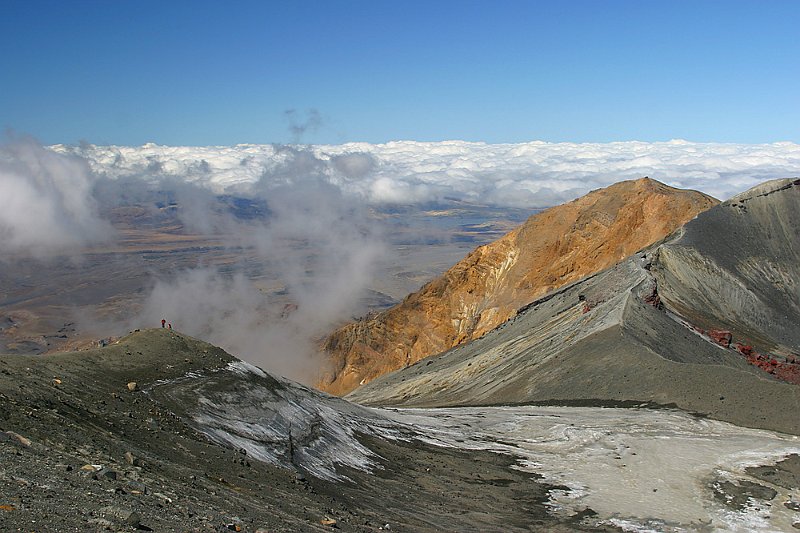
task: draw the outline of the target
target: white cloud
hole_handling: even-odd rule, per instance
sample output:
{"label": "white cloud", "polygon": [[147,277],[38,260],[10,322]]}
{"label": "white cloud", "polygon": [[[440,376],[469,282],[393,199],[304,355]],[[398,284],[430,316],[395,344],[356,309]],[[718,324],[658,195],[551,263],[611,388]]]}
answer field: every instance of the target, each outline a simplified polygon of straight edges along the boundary
{"label": "white cloud", "polygon": [[113,233],[110,225],[99,217],[92,193],[92,187],[95,179],[85,161],[75,156],[59,154],[44,148],[30,140],[19,140],[0,147],[0,255],[19,253],[43,258],[56,254],[74,251],[75,247],[105,241]]}
{"label": "white cloud", "polygon": [[299,179],[292,186],[271,191],[270,220],[266,223],[256,222],[239,236],[241,243],[254,251],[272,279],[281,285],[289,304],[285,307],[269,301],[253,281],[240,272],[228,273],[229,268],[200,267],[175,273],[175,277],[159,279],[146,298],[141,313],[121,329],[128,329],[142,323],[156,325],[162,317],[184,332],[202,338],[270,371],[310,384],[318,379],[323,363],[315,342],[356,309],[379,264],[386,259],[387,250],[364,213],[329,185],[320,185],[313,179]]}
{"label": "white cloud", "polygon": [[140,147],[98,146],[69,147],[56,145],[52,150],[85,156],[94,171],[112,178],[131,175],[159,177],[173,176],[217,192],[251,193],[256,188],[266,191],[273,187],[287,185],[305,172],[321,176],[344,194],[371,203],[418,203],[449,198],[516,207],[544,207],[572,199],[592,189],[603,187],[622,180],[647,176],[677,187],[698,189],[722,200],[768,179],[800,175],[800,144],[778,143],[759,145],[696,143],[680,141],[654,143],[624,142],[597,144],[552,143],[537,142],[496,145],[455,141],[431,143],[402,141],[376,145],[361,143],[291,147],[267,145],[240,145],[228,147],[168,147],[149,144]]}
{"label": "white cloud", "polygon": [[[158,275],[143,301],[141,311],[116,323],[91,315],[83,320],[80,327],[124,331],[146,324],[157,326],[162,317],[181,331],[208,341],[268,370],[307,383],[314,383],[323,364],[316,343],[336,325],[359,309],[366,290],[372,283],[376,270],[388,260],[389,251],[381,238],[380,230],[362,204],[344,196],[338,188],[314,175],[310,168],[318,166],[313,159],[299,157],[296,165],[285,165],[280,180],[291,182],[262,191],[259,182],[253,185],[255,193],[264,195],[269,214],[265,219],[235,220],[233,214],[213,222],[237,231],[228,234],[229,243],[246,248],[242,263],[199,267]],[[182,196],[191,200],[187,210],[198,209],[197,217],[211,217],[212,209],[198,191],[189,190],[177,195],[179,204]],[[135,189],[143,186],[140,179],[128,184]],[[160,183],[174,188],[171,177]]]}

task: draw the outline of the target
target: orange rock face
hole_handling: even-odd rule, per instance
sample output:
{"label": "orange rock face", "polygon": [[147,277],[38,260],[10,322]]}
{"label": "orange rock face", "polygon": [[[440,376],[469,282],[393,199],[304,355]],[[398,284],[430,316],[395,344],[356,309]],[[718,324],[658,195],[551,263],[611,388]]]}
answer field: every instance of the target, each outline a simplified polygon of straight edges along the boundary
{"label": "orange rock face", "polygon": [[361,384],[478,337],[513,317],[519,308],[552,290],[609,267],[642,248],[663,238],[718,201],[698,192],[672,188],[650,179],[644,179],[621,182],[530,217],[523,225],[490,244],[479,247],[442,275],[408,296],[399,304],[375,316],[345,325],[327,337],[324,348],[330,359],[330,372],[317,384],[321,389],[334,394],[346,394]]}

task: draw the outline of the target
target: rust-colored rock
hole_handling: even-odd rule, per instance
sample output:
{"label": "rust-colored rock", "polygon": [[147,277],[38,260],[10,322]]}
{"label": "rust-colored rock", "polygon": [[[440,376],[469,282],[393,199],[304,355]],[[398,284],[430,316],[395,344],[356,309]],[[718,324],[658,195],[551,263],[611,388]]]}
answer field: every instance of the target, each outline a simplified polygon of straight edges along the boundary
{"label": "rust-colored rock", "polygon": [[745,345],[741,343],[738,342],[734,344],[734,348],[742,354],[746,356],[749,356],[753,354],[753,347],[749,345]]}
{"label": "rust-colored rock", "polygon": [[730,346],[732,339],[732,332],[725,330],[720,330],[712,329],[708,331],[709,337],[716,343],[726,348]]}
{"label": "rust-colored rock", "polygon": [[657,291],[657,287],[654,286],[652,290],[649,294],[644,297],[644,302],[658,309],[662,309],[663,305]]}
{"label": "rust-colored rock", "polygon": [[715,199],[695,191],[675,189],[648,178],[621,182],[533,216],[521,226],[494,242],[476,249],[440,277],[430,282],[396,306],[377,315],[342,327],[327,338],[324,348],[330,358],[331,370],[318,384],[321,389],[336,394],[344,394],[377,377],[481,336],[515,315],[517,309],[550,291],[615,264],[638,250],[663,238],[703,211],[718,203]]}

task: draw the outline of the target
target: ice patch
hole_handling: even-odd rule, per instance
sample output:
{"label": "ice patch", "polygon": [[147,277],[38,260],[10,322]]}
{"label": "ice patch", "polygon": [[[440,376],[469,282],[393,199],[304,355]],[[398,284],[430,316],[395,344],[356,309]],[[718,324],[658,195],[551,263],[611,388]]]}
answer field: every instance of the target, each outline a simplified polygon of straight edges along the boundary
{"label": "ice patch", "polygon": [[[217,371],[193,373],[150,389],[148,393],[166,396],[173,408],[185,413],[193,426],[217,443],[245,452],[253,459],[299,470],[328,481],[348,481],[347,469],[366,471],[381,467],[378,456],[358,440],[360,435],[402,440],[416,439],[425,444],[468,450],[488,450],[517,458],[516,469],[538,473],[548,482],[563,488],[550,492],[548,506],[554,514],[567,517],[590,508],[598,514],[592,521],[614,525],[628,531],[751,531],[764,532],[789,530],[800,517],[782,503],[796,497],[791,491],[753,478],[745,471],[748,466],[771,465],[794,453],[800,454],[800,442],[796,436],[745,428],[669,410],[556,407],[515,407],[420,409],[368,409],[270,376],[250,365],[234,363]],[[714,492],[714,483],[756,483],[774,489],[779,495],[771,502],[753,499],[739,510],[726,506]]]}
{"label": "ice patch", "polygon": [[490,408],[409,409],[384,411],[386,416],[413,426],[426,435],[429,442],[468,449],[488,450],[511,455],[519,459],[516,468],[542,474],[547,482],[571,489],[551,491],[548,506],[558,515],[569,516],[589,508],[598,513],[598,519],[628,531],[784,531],[797,518],[780,503],[790,498],[789,491],[773,486],[779,494],[772,503],[754,500],[740,512],[734,512],[715,500],[710,481],[716,479],[765,483],[749,477],[744,470],[748,466],[774,464],[790,454],[800,452],[797,437],[772,432],[738,427],[727,423],[693,417],[682,412],[663,410],[553,407],[497,407]]}
{"label": "ice patch", "polygon": [[358,440],[359,434],[401,439],[409,430],[397,422],[389,421],[366,409],[271,376],[251,364],[236,361],[217,371],[204,373],[188,373],[180,379],[160,381],[151,393],[168,397],[175,409],[183,410],[193,426],[217,444],[246,452],[247,457],[267,463],[296,469],[329,481],[348,481],[341,468],[369,471],[380,467],[376,454]]}

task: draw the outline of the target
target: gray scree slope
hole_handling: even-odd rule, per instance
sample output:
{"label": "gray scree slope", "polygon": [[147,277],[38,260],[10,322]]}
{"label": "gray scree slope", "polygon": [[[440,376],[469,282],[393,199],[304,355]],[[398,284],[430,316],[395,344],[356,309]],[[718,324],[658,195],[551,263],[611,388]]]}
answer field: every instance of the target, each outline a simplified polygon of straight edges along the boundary
{"label": "gray scree slope", "polygon": [[700,214],[696,219],[687,225],[679,238],[660,249],[658,262],[654,271],[659,284],[660,297],[672,308],[695,323],[709,327],[730,329],[762,351],[776,351],[780,353],[800,352],[800,180],[779,180],[765,183],[737,196],[715,208]]}

